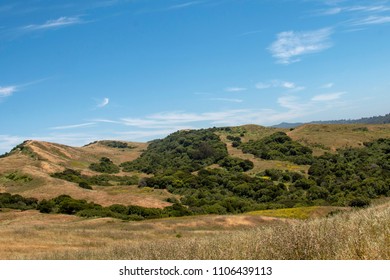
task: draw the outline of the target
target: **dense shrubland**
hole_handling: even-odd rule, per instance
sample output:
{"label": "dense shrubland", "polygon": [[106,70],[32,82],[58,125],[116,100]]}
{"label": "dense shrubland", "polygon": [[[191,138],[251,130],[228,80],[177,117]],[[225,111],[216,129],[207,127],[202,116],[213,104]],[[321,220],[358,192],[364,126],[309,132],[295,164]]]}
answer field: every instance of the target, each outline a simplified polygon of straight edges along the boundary
{"label": "dense shrubland", "polygon": [[[212,130],[201,130],[179,131],[161,140],[156,140],[151,143],[141,157],[133,161],[120,164],[124,171],[131,171],[135,170],[153,174],[153,176],[141,179],[136,176],[118,176],[110,174],[104,174],[92,176],[83,175],[80,171],[69,169],[52,174],[53,177],[73,182],[86,189],[92,189],[93,185],[103,186],[122,185],[136,185],[158,189],[166,189],[178,198],[172,205],[153,217],[172,215],[215,214],[240,213],[255,210],[322,205],[362,207],[369,205],[371,200],[383,196],[390,196],[390,139],[380,139],[366,144],[361,148],[343,148],[334,153],[328,153],[314,158],[310,149],[294,141],[283,132],[278,132],[256,141],[242,142],[241,137],[229,135],[228,140],[236,143],[244,151],[265,159],[285,160],[302,164],[311,164],[307,174],[287,170],[269,169],[249,175],[244,172],[253,169],[253,162],[235,157],[228,156],[226,146]],[[116,173],[120,170],[110,159],[103,157],[99,163],[90,164],[90,169],[104,173]],[[112,215],[114,211],[96,207],[87,203],[85,208],[76,211],[79,215],[88,216]],[[138,215],[147,219],[148,214],[140,214],[121,211],[127,215]],[[57,204],[55,200],[48,204]]]}
{"label": "dense shrubland", "polygon": [[[370,204],[370,200],[382,196],[390,196],[390,139],[380,139],[370,143],[365,143],[364,148],[349,148],[338,150],[336,154],[327,153],[319,157],[313,157],[311,149],[293,141],[284,132],[277,132],[260,140],[241,143],[241,138],[232,136],[228,140],[239,142],[239,146],[245,152],[249,152],[264,159],[286,160],[300,164],[311,164],[308,175],[285,170],[269,169],[251,176],[242,172],[253,168],[253,162],[227,156],[217,162],[222,168],[206,169],[202,168],[196,173],[186,165],[182,168],[168,168],[161,170],[152,177],[143,180],[141,186],[146,186],[165,189],[181,197],[181,202],[185,205],[194,213],[241,213],[249,210],[304,206],[323,205],[364,207]],[[171,150],[170,156],[179,155]]]}

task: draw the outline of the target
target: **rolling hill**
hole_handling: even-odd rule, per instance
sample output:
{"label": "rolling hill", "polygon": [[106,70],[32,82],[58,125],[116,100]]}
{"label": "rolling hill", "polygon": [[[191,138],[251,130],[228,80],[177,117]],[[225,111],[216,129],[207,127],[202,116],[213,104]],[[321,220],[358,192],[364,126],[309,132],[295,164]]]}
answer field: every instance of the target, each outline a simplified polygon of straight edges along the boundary
{"label": "rolling hill", "polygon": [[[389,124],[390,122],[390,113],[382,116],[366,117],[358,119],[344,119],[340,120],[320,121],[313,121],[306,124]],[[293,128],[304,125],[306,123],[291,123],[283,122],[281,123],[272,127],[279,128]]]}
{"label": "rolling hill", "polygon": [[[278,133],[285,133],[287,138],[313,152],[313,156],[319,156],[325,153],[337,153],[337,149],[354,148],[364,148],[364,143],[383,138],[390,139],[390,124],[374,125],[353,124],[349,125],[306,124],[294,129],[283,129],[251,125],[176,132],[164,139],[152,141],[148,143],[139,143],[112,141],[98,141],[82,147],[71,147],[59,144],[29,140],[19,145],[0,159],[0,190],[3,192],[41,199],[51,199],[61,195],[68,195],[76,199],[82,199],[106,206],[114,204],[133,205],[162,208],[171,205],[176,198],[202,194],[193,192],[191,185],[197,185],[201,191],[204,186],[194,182],[202,178],[196,175],[174,174],[178,169],[187,172],[197,172],[201,170],[210,170],[208,175],[202,171],[201,175],[209,179],[213,176],[224,176],[233,182],[251,184],[260,184],[266,186],[268,182],[255,181],[251,183],[251,178],[270,177],[268,170],[280,170],[286,178],[293,176],[308,176],[310,164],[293,163],[296,156],[288,158],[273,156],[262,158],[242,149],[248,143],[254,143]],[[121,166],[120,172],[109,177],[104,173],[91,170],[90,165],[98,163],[101,158],[107,158],[115,166]],[[228,191],[234,197],[238,197],[246,206],[239,211],[253,208],[259,198],[238,191],[233,188]],[[60,173],[67,170],[73,170],[80,173],[81,177],[75,180],[63,180],[67,177]],[[230,173],[223,173],[232,168],[247,177],[238,179],[230,178]],[[270,181],[284,184],[287,188],[295,182],[290,180],[285,181],[275,178]],[[81,181],[89,182],[92,186],[92,190],[79,187]],[[133,181],[126,185],[121,178],[132,178]],[[243,169],[234,166],[243,166],[251,162],[251,168]],[[186,187],[177,185],[179,179]],[[218,193],[227,193],[222,190],[213,190]],[[209,207],[216,206],[209,201]],[[280,154],[287,153],[282,149]],[[267,152],[275,154],[275,150]],[[151,166],[158,166],[154,170]],[[276,205],[268,207],[281,207]],[[145,186],[141,189],[138,185]]]}
{"label": "rolling hill", "polygon": [[[140,143],[107,140],[94,142],[83,147],[71,147],[59,144],[30,140],[24,142],[0,158],[0,239],[2,246],[0,258],[7,259],[138,259],[219,259],[223,256],[230,259],[264,258],[291,259],[299,258],[325,259],[388,258],[388,246],[383,243],[388,235],[388,203],[390,180],[390,124],[372,125],[350,124],[307,124],[293,129],[274,128],[251,125],[176,132],[163,139]],[[367,206],[371,201],[374,206],[357,212],[350,210],[358,206]],[[268,250],[252,250],[266,240]],[[355,225],[365,224],[363,240]],[[307,163],[297,164],[297,157],[304,156]],[[310,244],[317,244],[315,249],[307,249]],[[376,230],[379,223],[384,230]],[[222,244],[233,244],[229,249]]]}

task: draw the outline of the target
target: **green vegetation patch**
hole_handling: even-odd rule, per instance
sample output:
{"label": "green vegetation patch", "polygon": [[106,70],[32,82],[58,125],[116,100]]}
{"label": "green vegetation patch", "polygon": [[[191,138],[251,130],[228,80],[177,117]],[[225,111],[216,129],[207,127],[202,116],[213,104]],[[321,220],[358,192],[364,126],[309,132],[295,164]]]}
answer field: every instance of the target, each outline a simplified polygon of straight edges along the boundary
{"label": "green vegetation patch", "polygon": [[137,221],[147,219],[153,219],[167,217],[176,217],[190,215],[190,211],[185,207],[180,204],[176,203],[163,209],[157,208],[147,208],[133,205],[127,206],[115,204],[108,207],[104,207],[98,204],[84,200],[75,199],[67,195],[61,195],[57,197],[49,200],[42,200],[35,208],[42,213],[58,213],[72,215],[76,215],[89,218],[100,217],[110,217],[125,220],[135,220]]}
{"label": "green vegetation patch", "polygon": [[27,183],[32,181],[34,179],[28,175],[15,171],[15,172],[8,173],[6,174],[0,175],[0,180],[5,181],[3,182],[9,181],[23,183]]}
{"label": "green vegetation patch", "polygon": [[108,147],[122,149],[134,149],[135,147],[128,144],[128,143],[120,141],[116,141],[112,140],[113,141],[107,140],[103,140],[105,141],[99,141],[99,143]]}
{"label": "green vegetation patch", "polygon": [[13,195],[9,193],[0,193],[0,208],[7,208],[25,210],[32,209],[36,209],[38,202],[38,200],[34,198],[25,198],[20,195]]}
{"label": "green vegetation patch", "polygon": [[254,211],[247,213],[248,215],[264,216],[282,218],[296,219],[300,219],[302,220],[310,218],[313,214],[313,213],[317,211],[319,207],[317,206],[314,206],[310,207],[302,207],[292,208],[274,209],[255,211]]}
{"label": "green vegetation patch", "polygon": [[355,207],[361,207],[369,205],[371,199],[377,198],[383,196],[390,196],[390,139],[382,139],[384,138],[368,143],[364,143],[364,148],[350,148],[339,150],[337,154],[333,154],[327,153],[315,159],[309,170],[310,179],[316,183],[317,188],[327,192],[327,200],[335,205],[347,205]]}
{"label": "green vegetation patch", "polygon": [[[139,177],[135,175],[131,176],[118,176],[106,174],[92,176],[82,175],[79,171],[71,169],[67,169],[62,172],[59,172],[51,174],[52,177],[65,180],[71,182],[76,183],[81,187],[87,188],[91,185],[107,186],[118,185],[134,185],[138,184]],[[80,183],[82,183],[82,186],[80,186]]]}
{"label": "green vegetation patch", "polygon": [[106,173],[110,174],[119,173],[120,170],[118,166],[113,163],[110,159],[106,157],[102,157],[99,163],[94,163],[90,164],[89,169],[93,170],[94,171],[102,173]]}
{"label": "green vegetation patch", "polygon": [[28,140],[27,140],[22,143],[14,147],[10,152],[0,155],[0,158],[4,158],[10,155],[17,153],[22,153],[34,159],[35,159],[39,158],[37,154],[33,152],[31,148],[27,146]]}
{"label": "green vegetation patch", "polygon": [[222,167],[226,168],[229,171],[233,171],[244,172],[253,169],[254,165],[252,161],[248,160],[240,159],[242,158],[232,157],[228,156],[218,162],[218,164]]}
{"label": "green vegetation patch", "polygon": [[136,170],[147,173],[160,173],[169,170],[185,170],[190,172],[195,171],[212,164],[216,163],[228,155],[226,146],[219,138],[219,137],[210,130],[204,129],[200,130],[188,130],[176,132],[163,139],[152,141],[145,152],[137,160],[122,163],[123,171],[127,172]]}
{"label": "green vegetation patch", "polygon": [[251,140],[245,143],[242,143],[239,147],[245,153],[249,153],[254,155],[262,159],[269,160],[275,160],[290,161],[296,164],[302,165],[311,164],[313,161],[312,150],[309,148],[300,144],[300,143],[293,141],[286,133],[282,132],[278,132],[258,140]]}

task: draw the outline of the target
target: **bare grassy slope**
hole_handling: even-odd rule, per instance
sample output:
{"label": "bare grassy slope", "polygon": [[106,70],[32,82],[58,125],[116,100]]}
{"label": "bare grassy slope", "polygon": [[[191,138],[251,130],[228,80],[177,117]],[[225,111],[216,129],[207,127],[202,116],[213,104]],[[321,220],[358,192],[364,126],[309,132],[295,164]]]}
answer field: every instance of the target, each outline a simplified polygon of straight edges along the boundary
{"label": "bare grassy slope", "polygon": [[228,144],[229,152],[231,155],[249,159],[248,155],[244,155],[235,149],[229,148],[232,143],[225,138],[229,135],[234,136],[240,136],[243,142],[260,139],[270,135],[278,131],[283,131],[294,140],[313,149],[315,155],[320,155],[327,151],[335,151],[339,148],[352,147],[361,147],[364,142],[369,142],[381,138],[390,138],[390,124],[305,124],[292,130],[281,128],[265,127],[257,125],[248,125],[233,127],[227,131],[217,131],[223,141]]}
{"label": "bare grassy slope", "polygon": [[[104,156],[108,157],[118,164],[126,160],[131,160],[137,158],[148,145],[145,143],[130,143],[133,149],[125,149],[111,148],[101,144],[99,142],[85,147],[78,148],[52,143],[36,141],[28,141],[25,146],[33,153],[28,153],[16,152],[7,157],[0,159],[0,191],[16,194],[20,194],[26,197],[34,197],[40,200],[51,198],[64,194],[69,195],[77,199],[85,199],[106,206],[117,203],[128,205],[137,205],[147,207],[163,207],[171,205],[164,200],[172,195],[164,190],[142,190],[134,186],[95,187],[91,190],[82,189],[76,184],[51,177],[50,174],[62,171],[66,168],[79,170],[84,174],[90,175],[99,174],[88,169],[89,164],[97,161]],[[21,175],[25,175],[32,180],[26,182],[7,180],[5,175],[16,172]]]}
{"label": "bare grassy slope", "polygon": [[312,148],[316,154],[321,154],[326,151],[334,151],[339,148],[352,147],[361,147],[364,142],[369,142],[381,138],[390,138],[390,124],[371,125],[367,124],[343,124],[345,125],[337,124],[332,125],[318,124],[306,124],[295,129],[287,133],[292,139]]}

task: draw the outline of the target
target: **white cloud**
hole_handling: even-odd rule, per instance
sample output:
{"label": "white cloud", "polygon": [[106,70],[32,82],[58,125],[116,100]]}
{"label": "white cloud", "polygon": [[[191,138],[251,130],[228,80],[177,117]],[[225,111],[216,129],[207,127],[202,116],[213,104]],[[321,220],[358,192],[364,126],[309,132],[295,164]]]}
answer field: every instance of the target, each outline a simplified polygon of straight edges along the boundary
{"label": "white cloud", "polygon": [[336,93],[331,93],[318,95],[314,96],[311,100],[316,102],[320,102],[333,101],[338,99],[342,97],[341,96],[345,94],[347,92],[334,92]]}
{"label": "white cloud", "polygon": [[325,89],[332,88],[334,85],[334,83],[328,83],[323,85],[319,88],[321,88]]}
{"label": "white cloud", "polygon": [[42,24],[38,24],[28,25],[23,28],[25,30],[37,30],[50,29],[60,27],[68,26],[82,23],[82,20],[78,17],[60,17],[60,18],[53,20],[49,20]]}
{"label": "white cloud", "polygon": [[97,107],[102,108],[108,105],[110,100],[108,99],[110,98],[104,98],[102,102],[97,105]]}
{"label": "white cloud", "polygon": [[296,88],[295,84],[291,82],[283,82],[282,85],[283,88],[290,89]]}
{"label": "white cloud", "polygon": [[303,86],[299,86],[296,84],[292,82],[279,80],[271,80],[273,81],[265,82],[267,83],[261,82],[258,83],[254,86],[258,89],[263,90],[261,89],[274,88],[279,88],[286,89],[293,92],[305,90],[305,87]]}
{"label": "white cloud", "polygon": [[91,123],[86,123],[71,125],[60,126],[52,127],[49,129],[56,130],[60,130],[71,129],[85,127],[92,126],[96,124],[97,123],[89,122]]}
{"label": "white cloud", "polygon": [[258,89],[266,89],[271,87],[273,85],[266,83],[260,82],[258,83],[254,86]]}
{"label": "white cloud", "polygon": [[17,91],[17,87],[16,86],[12,86],[2,87],[0,85],[0,98],[3,97],[7,97],[12,95],[13,93]]}
{"label": "white cloud", "polygon": [[248,88],[238,87],[229,87],[225,89],[225,91],[230,92],[237,92],[246,91],[247,89]]}
{"label": "white cloud", "polygon": [[288,64],[299,61],[301,56],[314,53],[318,53],[331,47],[330,37],[332,33],[332,28],[324,28],[319,30],[300,32],[288,31],[279,33],[277,36],[277,40],[270,45],[269,49],[272,54],[272,56],[276,58],[278,63],[284,64]]}

